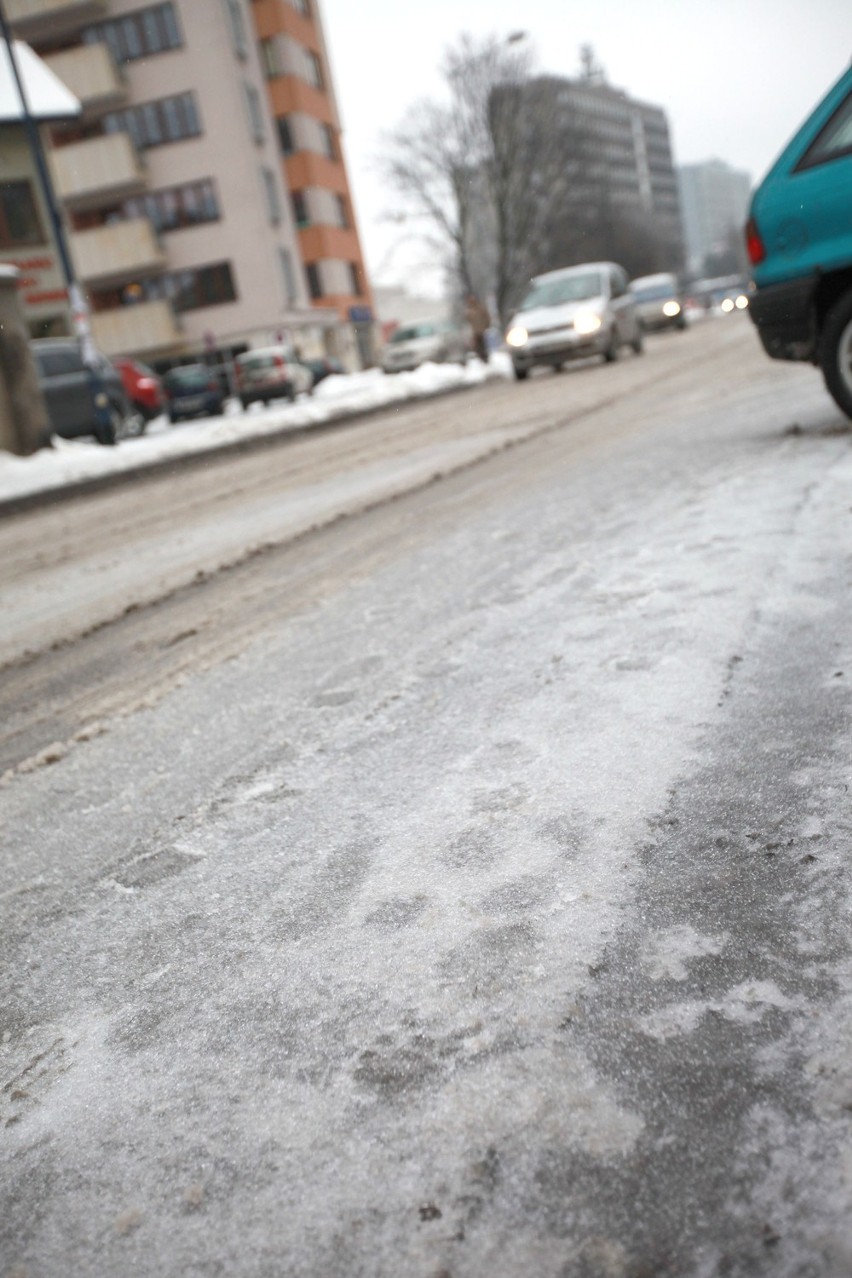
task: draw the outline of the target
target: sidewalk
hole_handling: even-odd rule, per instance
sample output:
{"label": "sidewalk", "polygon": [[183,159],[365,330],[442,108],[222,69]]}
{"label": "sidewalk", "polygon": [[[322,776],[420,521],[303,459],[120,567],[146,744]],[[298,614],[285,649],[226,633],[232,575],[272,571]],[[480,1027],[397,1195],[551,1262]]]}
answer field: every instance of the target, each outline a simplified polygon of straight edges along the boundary
{"label": "sidewalk", "polygon": [[317,386],[312,396],[291,404],[255,405],[244,412],[236,401],[229,401],[224,416],[173,426],[163,417],[150,424],[144,436],[122,440],[114,449],[86,441],[54,438],[54,446],[23,459],[0,451],[0,516],[61,496],[109,486],[128,474],[138,475],[164,466],[184,464],[201,455],[211,456],[251,446],[289,434],[296,434],[401,403],[480,385],[490,378],[511,377],[511,364],[507,355],[494,353],[487,368],[473,360],[463,369],[456,366],[427,364],[413,372],[387,376],[377,369],[351,375],[330,377]]}

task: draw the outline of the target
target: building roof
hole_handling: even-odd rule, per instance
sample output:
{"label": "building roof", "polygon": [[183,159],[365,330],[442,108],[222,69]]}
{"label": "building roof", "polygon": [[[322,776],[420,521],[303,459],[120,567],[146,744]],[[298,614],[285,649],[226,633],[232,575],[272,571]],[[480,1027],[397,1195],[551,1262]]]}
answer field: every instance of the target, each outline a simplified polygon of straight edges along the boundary
{"label": "building roof", "polygon": [[[20,41],[13,41],[14,50],[30,113],[35,120],[48,121],[73,118],[80,114],[81,104],[55,74],[33,51],[28,45]],[[10,123],[23,120],[23,110],[11,65],[8,46],[0,39],[0,123]]]}

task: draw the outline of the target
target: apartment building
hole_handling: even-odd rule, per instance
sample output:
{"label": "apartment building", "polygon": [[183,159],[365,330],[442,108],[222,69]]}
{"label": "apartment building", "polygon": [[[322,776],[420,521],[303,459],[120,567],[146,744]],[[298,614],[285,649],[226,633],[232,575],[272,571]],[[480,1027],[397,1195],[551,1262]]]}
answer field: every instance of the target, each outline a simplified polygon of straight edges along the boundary
{"label": "apartment building", "polygon": [[[65,210],[75,268],[90,301],[95,339],[107,354],[132,354],[156,363],[213,351],[222,356],[284,338],[296,342],[306,355],[327,352],[355,366],[370,354],[362,332],[370,304],[360,258],[352,259],[360,289],[341,287],[322,259],[304,260],[297,202],[291,197],[278,122],[269,107],[266,68],[255,31],[252,0],[170,0],[142,5],[138,0],[6,0],[7,15],[17,36],[29,42],[83,104],[79,121],[52,129],[51,161],[57,194]],[[330,83],[314,0],[309,18],[299,13],[304,4],[283,6],[310,24],[320,74]],[[311,210],[319,219],[325,210],[312,199]],[[340,146],[336,109],[331,123]]]}
{"label": "apartment building", "polygon": [[319,306],[335,305],[341,321],[351,323],[366,359],[370,353],[373,306],[355,219],[341,140],[341,122],[333,86],[318,0],[252,0],[251,7],[271,111],[274,117],[288,191],[311,300]]}

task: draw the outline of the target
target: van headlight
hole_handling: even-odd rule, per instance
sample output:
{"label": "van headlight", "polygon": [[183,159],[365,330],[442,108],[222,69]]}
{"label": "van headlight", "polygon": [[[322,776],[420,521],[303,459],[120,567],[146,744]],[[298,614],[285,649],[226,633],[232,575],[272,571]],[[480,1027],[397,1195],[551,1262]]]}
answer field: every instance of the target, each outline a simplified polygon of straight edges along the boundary
{"label": "van headlight", "polygon": [[662,309],[663,313],[666,317],[674,317],[678,315],[681,309],[679,303],[675,300],[670,300],[665,303]]}
{"label": "van headlight", "polygon": [[517,348],[526,344],[528,340],[528,331],[522,326],[518,325],[510,328],[507,333],[506,337],[506,341],[509,346]]}
{"label": "van headlight", "polygon": [[574,319],[574,327],[577,332],[584,335],[588,335],[594,333],[600,329],[602,321],[600,315],[592,311],[579,311]]}

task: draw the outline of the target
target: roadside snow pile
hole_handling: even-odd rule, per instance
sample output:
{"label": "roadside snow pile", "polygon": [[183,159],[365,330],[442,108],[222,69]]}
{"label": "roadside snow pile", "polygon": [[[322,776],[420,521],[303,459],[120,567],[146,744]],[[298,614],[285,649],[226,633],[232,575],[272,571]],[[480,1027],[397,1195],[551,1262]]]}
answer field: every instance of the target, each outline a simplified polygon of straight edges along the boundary
{"label": "roadside snow pile", "polygon": [[507,354],[495,352],[487,367],[473,360],[466,367],[426,364],[412,372],[388,376],[376,369],[354,374],[329,377],[319,384],[311,397],[301,397],[294,405],[281,401],[266,408],[255,405],[244,413],[236,401],[229,401],[223,416],[170,427],[164,417],[155,421],[143,437],[122,440],[117,448],[105,448],[90,441],[55,438],[53,449],[45,449],[27,459],[0,452],[0,502],[119,472],[126,472],[151,465],[163,464],[189,454],[215,451],[235,442],[297,430],[414,399],[423,398],[458,388],[477,385],[491,378],[510,378],[512,365]]}

